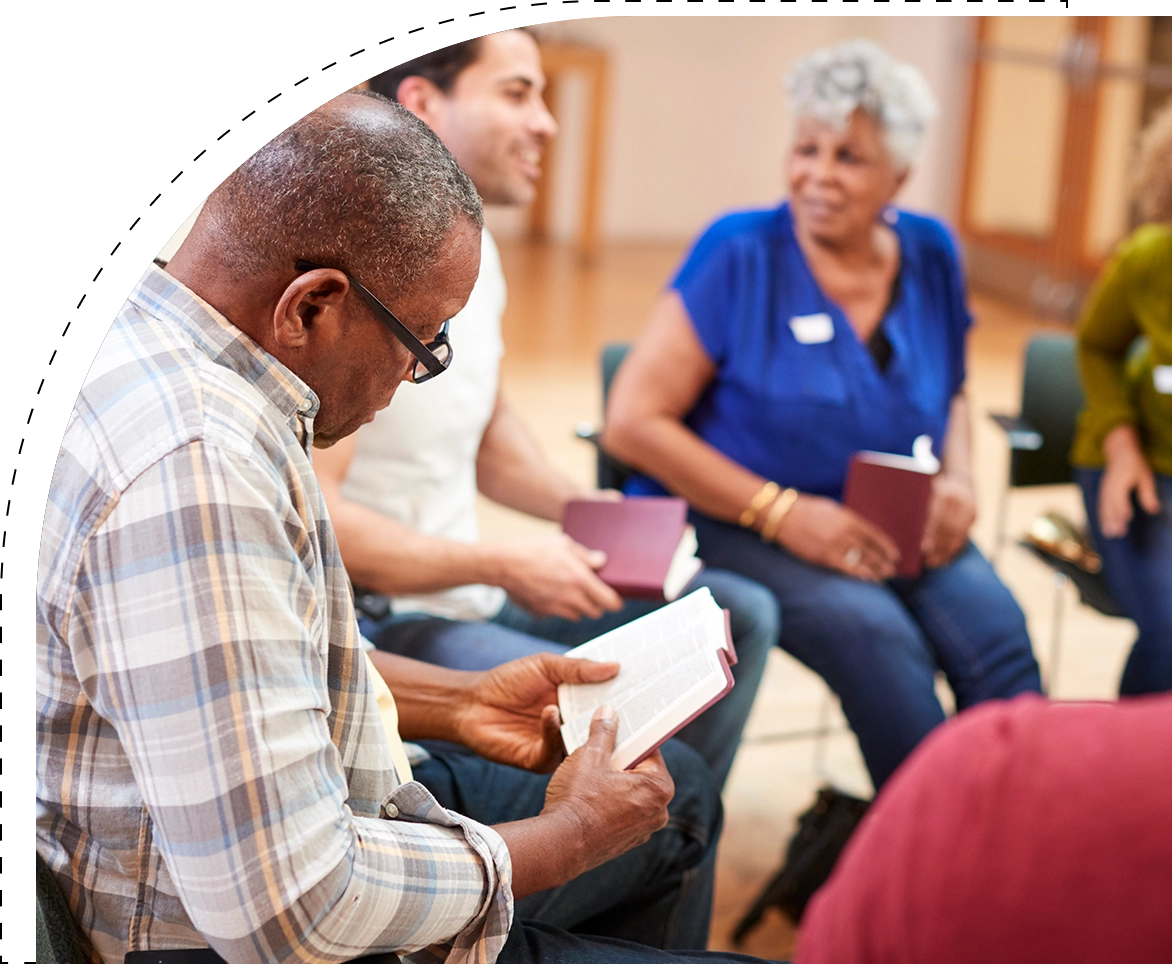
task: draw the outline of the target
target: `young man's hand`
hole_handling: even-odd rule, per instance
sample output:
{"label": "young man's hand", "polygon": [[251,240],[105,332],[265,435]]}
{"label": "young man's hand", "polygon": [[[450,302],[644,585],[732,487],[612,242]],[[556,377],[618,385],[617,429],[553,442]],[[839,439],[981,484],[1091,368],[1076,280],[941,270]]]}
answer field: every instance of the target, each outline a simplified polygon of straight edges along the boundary
{"label": "young man's hand", "polygon": [[587,548],[560,534],[555,536],[502,544],[491,547],[498,554],[500,571],[494,582],[504,588],[514,602],[538,616],[555,616],[571,620],[600,617],[606,612],[619,610],[623,604],[621,597],[595,574],[606,562],[605,553]]}

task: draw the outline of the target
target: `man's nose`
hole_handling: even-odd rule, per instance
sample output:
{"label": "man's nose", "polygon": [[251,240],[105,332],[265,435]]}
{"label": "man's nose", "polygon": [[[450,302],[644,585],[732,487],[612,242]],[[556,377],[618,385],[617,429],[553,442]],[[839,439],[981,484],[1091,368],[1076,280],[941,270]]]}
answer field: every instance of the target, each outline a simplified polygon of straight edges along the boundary
{"label": "man's nose", "polygon": [[558,133],[559,125],[547,106],[543,98],[539,97],[536,100],[536,108],[530,126],[532,133],[547,139],[554,137]]}

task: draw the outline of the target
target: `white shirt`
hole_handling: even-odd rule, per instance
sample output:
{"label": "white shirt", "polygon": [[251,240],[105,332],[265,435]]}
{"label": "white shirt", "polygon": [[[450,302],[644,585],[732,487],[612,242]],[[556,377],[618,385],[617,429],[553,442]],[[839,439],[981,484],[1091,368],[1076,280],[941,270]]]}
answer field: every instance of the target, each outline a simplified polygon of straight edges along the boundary
{"label": "white shirt", "polygon": [[[479,276],[465,308],[451,319],[449,332],[455,356],[449,371],[420,385],[405,383],[397,390],[391,404],[357,432],[357,449],[342,490],[345,497],[394,519],[424,535],[472,544],[478,541],[476,461],[480,443],[495,406],[503,347],[500,325],[506,299],[506,287],[497,247],[488,230],[483,231]],[[473,620],[491,618],[504,605],[506,594],[502,588],[483,585],[467,585],[432,593],[392,599],[394,612],[423,612],[455,619]]]}

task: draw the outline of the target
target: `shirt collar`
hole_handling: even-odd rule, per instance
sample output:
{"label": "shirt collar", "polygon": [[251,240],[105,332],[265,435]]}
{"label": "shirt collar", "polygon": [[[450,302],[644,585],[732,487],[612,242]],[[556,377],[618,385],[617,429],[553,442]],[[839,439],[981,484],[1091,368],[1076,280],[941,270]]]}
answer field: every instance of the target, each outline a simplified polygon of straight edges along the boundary
{"label": "shirt collar", "polygon": [[279,410],[307,450],[312,443],[312,425],[320,404],[317,395],[305,382],[233,324],[215,308],[156,265],[150,265],[128,300],[153,314],[167,318],[185,331],[212,361],[233,371],[254,387]]}

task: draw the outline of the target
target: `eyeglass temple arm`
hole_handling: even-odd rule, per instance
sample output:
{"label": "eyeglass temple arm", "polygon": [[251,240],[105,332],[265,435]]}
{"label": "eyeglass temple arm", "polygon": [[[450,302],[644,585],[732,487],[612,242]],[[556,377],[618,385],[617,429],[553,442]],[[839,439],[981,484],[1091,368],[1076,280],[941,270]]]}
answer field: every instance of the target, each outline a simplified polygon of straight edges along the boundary
{"label": "eyeglass temple arm", "polygon": [[[362,284],[347,273],[343,272],[350,283],[380,320],[393,330],[402,343],[427,369],[433,375],[438,375],[447,369],[420,340],[417,336]],[[300,259],[296,264],[297,270],[302,271],[321,269],[327,266]]]}

